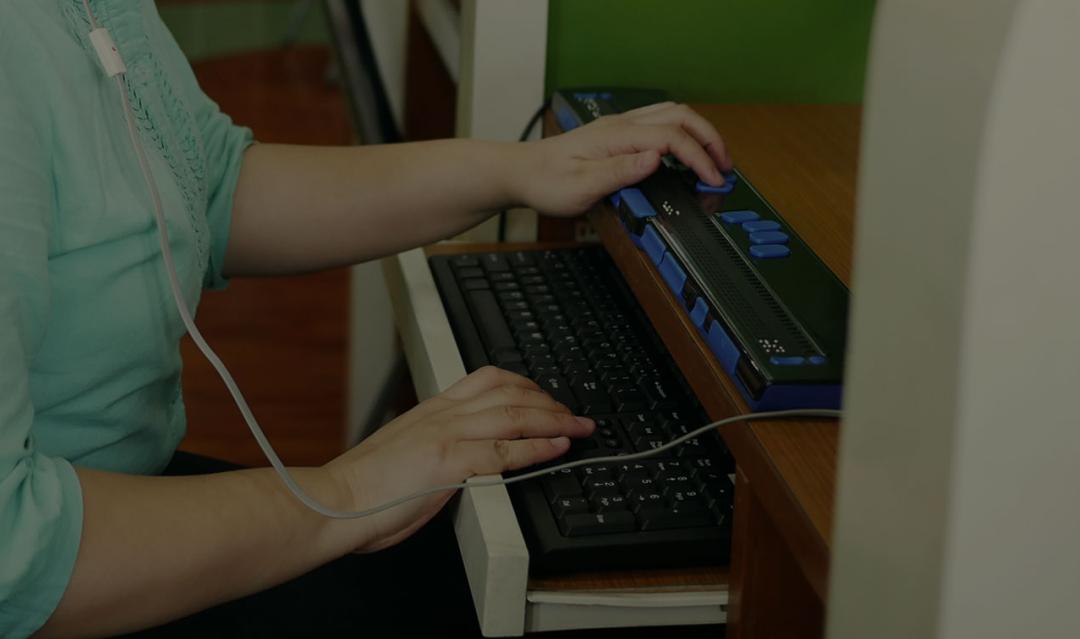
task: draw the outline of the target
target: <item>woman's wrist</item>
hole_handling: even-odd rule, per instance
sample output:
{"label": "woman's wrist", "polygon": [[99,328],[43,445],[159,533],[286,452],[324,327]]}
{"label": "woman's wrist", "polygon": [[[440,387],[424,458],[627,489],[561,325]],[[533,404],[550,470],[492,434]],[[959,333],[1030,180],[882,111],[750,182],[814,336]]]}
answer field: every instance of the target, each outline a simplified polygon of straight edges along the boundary
{"label": "woman's wrist", "polygon": [[492,174],[497,176],[499,198],[502,204],[497,208],[501,210],[529,206],[529,184],[536,179],[538,145],[534,142],[499,142],[496,151],[495,170]]}
{"label": "woman's wrist", "polygon": [[[366,544],[372,536],[366,518],[350,519],[340,519],[328,517],[312,510],[302,503],[281,483],[279,478],[274,477],[286,495],[311,523],[313,545],[318,556],[317,561],[322,563],[344,555]],[[309,495],[321,505],[329,509],[340,512],[356,511],[359,503],[350,488],[328,465],[320,467],[289,469],[291,474]]]}

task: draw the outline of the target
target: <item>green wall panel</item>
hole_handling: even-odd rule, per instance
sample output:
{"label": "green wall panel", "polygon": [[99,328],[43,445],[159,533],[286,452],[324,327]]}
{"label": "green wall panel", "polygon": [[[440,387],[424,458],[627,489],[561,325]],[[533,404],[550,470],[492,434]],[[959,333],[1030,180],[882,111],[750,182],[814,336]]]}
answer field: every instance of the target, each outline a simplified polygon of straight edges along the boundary
{"label": "green wall panel", "polygon": [[862,98],[864,72],[874,4],[873,0],[550,0],[549,41],[546,81],[548,89],[598,84],[663,88],[684,101],[731,102],[859,102]]}

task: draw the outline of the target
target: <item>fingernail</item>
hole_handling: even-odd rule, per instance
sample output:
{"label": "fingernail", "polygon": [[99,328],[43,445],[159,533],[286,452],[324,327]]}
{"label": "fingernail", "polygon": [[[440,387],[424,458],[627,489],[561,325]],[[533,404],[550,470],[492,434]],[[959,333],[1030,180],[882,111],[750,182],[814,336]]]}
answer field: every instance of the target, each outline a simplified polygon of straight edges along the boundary
{"label": "fingernail", "polygon": [[564,436],[562,437],[550,438],[549,441],[552,445],[556,447],[560,447],[569,446],[570,442],[569,438]]}
{"label": "fingernail", "polygon": [[580,423],[586,426],[596,426],[593,420],[587,417],[575,416],[575,418]]}

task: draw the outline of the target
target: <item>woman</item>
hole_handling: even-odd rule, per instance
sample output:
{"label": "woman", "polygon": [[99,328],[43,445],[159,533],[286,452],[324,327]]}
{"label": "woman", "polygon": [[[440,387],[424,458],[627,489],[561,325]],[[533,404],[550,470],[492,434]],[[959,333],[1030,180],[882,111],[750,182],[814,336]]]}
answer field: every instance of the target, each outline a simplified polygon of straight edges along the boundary
{"label": "woman", "polygon": [[[302,507],[268,468],[186,476],[162,476],[185,429],[178,344],[184,330],[169,293],[146,187],[128,139],[119,95],[89,44],[90,21],[80,0],[1,0],[0,5],[0,636],[105,635],[144,629],[270,588],[357,550],[369,552],[394,546],[424,526],[451,497],[443,494],[411,502],[368,519],[329,520]],[[655,171],[663,154],[672,153],[713,185],[731,165],[717,132],[686,107],[664,104],[608,118],[554,139],[520,144],[457,140],[375,147],[329,148],[252,144],[250,131],[233,125],[199,89],[189,67],[149,0],[90,0],[96,20],[110,31],[127,66],[126,87],[164,204],[179,274],[189,306],[196,306],[202,287],[222,287],[228,277],[297,273],[357,263],[455,235],[501,209],[524,205],[550,215],[577,215],[601,197]],[[360,445],[322,467],[291,469],[305,489],[330,508],[356,511],[417,490],[554,459],[594,427],[588,419],[576,418],[526,378],[484,368],[396,420]]]}

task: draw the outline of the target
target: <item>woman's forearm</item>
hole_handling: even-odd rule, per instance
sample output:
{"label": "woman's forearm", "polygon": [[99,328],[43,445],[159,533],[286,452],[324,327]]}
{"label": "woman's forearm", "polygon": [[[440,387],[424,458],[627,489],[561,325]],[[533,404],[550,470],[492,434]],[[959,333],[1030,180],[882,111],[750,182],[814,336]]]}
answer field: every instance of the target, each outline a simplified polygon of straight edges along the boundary
{"label": "woman's forearm", "polygon": [[245,152],[235,197],[224,271],[228,275],[250,275],[300,272],[359,262],[449,237],[482,221],[493,211],[522,204],[545,214],[568,216],[582,213],[598,200],[622,187],[639,182],[658,168],[662,155],[670,154],[695,171],[701,180],[716,185],[724,181],[721,171],[733,168],[725,146],[713,125],[686,106],[664,103],[605,117],[567,133],[526,144],[459,139],[377,146],[325,147],[254,145]]}
{"label": "woman's forearm", "polygon": [[[363,543],[366,524],[361,520],[345,521],[329,520],[308,510],[291,495],[270,468],[188,477],[145,477],[78,469],[84,504],[83,533],[73,575],[59,606],[38,636],[106,636],[155,625],[278,584],[344,554]],[[320,468],[294,469],[297,480],[317,499],[328,505],[349,509],[351,501]]]}
{"label": "woman's forearm", "polygon": [[317,147],[263,144],[251,146],[245,154],[234,203],[230,237],[224,266],[227,275],[253,275],[302,272],[340,265],[352,264],[449,237],[482,221],[493,211],[514,204],[510,166],[521,162],[521,152],[515,144],[460,139],[390,145],[345,147]]}

